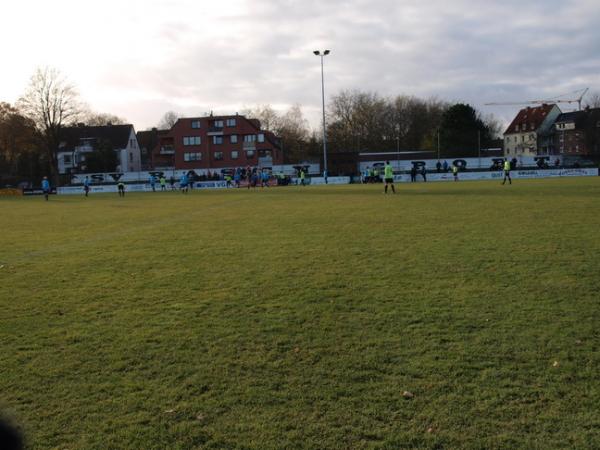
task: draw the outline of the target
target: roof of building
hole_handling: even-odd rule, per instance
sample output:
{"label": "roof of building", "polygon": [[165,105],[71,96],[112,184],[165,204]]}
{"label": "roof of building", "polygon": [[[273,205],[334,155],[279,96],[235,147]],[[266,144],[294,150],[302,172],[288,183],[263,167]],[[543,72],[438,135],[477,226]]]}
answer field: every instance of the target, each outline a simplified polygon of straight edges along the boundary
{"label": "roof of building", "polygon": [[94,139],[97,141],[109,141],[115,149],[121,149],[127,147],[133,125],[129,124],[124,125],[88,126],[80,125],[72,127],[63,128],[61,132],[61,142],[65,144],[60,148],[72,149],[80,145],[82,139]]}
{"label": "roof of building", "polygon": [[151,151],[158,145],[160,136],[167,135],[169,132],[169,130],[160,130],[153,128],[152,130],[140,131],[137,132],[136,135],[138,142],[139,148],[145,148],[150,151]]}
{"label": "roof of building", "polygon": [[572,111],[574,112],[569,112],[560,114],[556,120],[556,123],[579,122],[582,118],[584,118],[586,114],[585,111]]}
{"label": "roof of building", "polygon": [[536,107],[528,107],[520,110],[507,129],[504,134],[510,134],[537,130],[542,124],[551,111],[557,105],[553,104],[544,104]]}

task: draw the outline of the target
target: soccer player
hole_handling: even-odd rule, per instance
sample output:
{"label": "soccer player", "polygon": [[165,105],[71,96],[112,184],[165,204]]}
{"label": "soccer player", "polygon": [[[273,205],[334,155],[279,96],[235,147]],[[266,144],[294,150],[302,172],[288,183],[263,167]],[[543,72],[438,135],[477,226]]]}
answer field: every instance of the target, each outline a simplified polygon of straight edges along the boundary
{"label": "soccer player", "polygon": [[125,185],[123,181],[119,181],[117,185],[118,189],[118,193],[119,197],[124,197],[125,195]]}
{"label": "soccer player", "polygon": [[181,175],[180,182],[180,188],[182,192],[187,194],[188,192],[188,178],[186,173],[185,172]]}
{"label": "soccer player", "polygon": [[161,187],[161,191],[166,191],[166,179],[163,174],[159,179],[159,182]]}
{"label": "soccer player", "polygon": [[175,180],[174,176],[171,176],[170,179],[170,183],[171,189],[172,191],[176,190],[175,181]]}
{"label": "soccer player", "polygon": [[246,174],[245,172],[247,183],[247,189],[249,190],[251,186],[252,182],[252,170],[250,166],[249,165],[246,169]]}
{"label": "soccer player", "polygon": [[385,183],[384,192],[386,195],[388,191],[388,185],[391,185],[391,188],[394,195],[395,193],[393,169],[389,161],[386,161],[386,163],[384,169],[384,179]]}
{"label": "soccer player", "polygon": [[458,181],[458,167],[457,165],[453,163],[452,166],[452,172],[454,177],[454,181]]}
{"label": "soccer player", "polygon": [[270,187],[269,184],[269,179],[270,177],[267,171],[263,171],[261,175],[261,187]]}
{"label": "soccer player", "polygon": [[154,176],[154,175],[151,174],[149,178],[149,183],[151,186],[153,192],[156,192],[155,187],[156,180]]}
{"label": "soccer player", "polygon": [[42,190],[46,201],[48,201],[50,192],[50,183],[47,177],[48,176],[44,176],[42,182]]}
{"label": "soccer player", "polygon": [[304,186],[305,186],[305,174],[304,169],[300,169],[300,177],[301,185]]}
{"label": "soccer player", "polygon": [[512,182],[510,175],[511,166],[510,161],[506,158],[505,157],[504,165],[503,170],[504,168],[504,177],[502,185],[504,185],[507,179],[508,179],[510,185]]}
{"label": "soccer player", "polygon": [[85,197],[88,197],[88,194],[90,190],[90,183],[89,178],[87,175],[84,180],[84,189]]}

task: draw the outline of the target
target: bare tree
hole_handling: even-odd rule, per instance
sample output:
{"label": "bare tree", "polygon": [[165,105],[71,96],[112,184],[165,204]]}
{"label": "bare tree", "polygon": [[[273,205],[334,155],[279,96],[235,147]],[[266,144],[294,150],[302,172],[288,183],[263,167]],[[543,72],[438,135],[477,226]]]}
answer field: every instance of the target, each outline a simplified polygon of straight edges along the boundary
{"label": "bare tree", "polygon": [[165,113],[161,119],[158,124],[158,128],[161,129],[166,129],[170,130],[175,124],[178,120],[179,118],[179,114],[173,111],[169,111]]}
{"label": "bare tree", "polygon": [[25,93],[18,101],[17,106],[22,113],[33,120],[43,138],[50,167],[51,175],[56,185],[59,185],[58,159],[57,155],[60,145],[62,128],[77,121],[81,114],[82,109],[76,89],[61,74],[57,69],[47,68],[38,68],[32,77]]}
{"label": "bare tree", "polygon": [[294,162],[307,159],[309,151],[308,146],[310,138],[310,128],[308,122],[304,116],[300,104],[295,104],[290,107],[290,109],[277,120],[278,124],[276,129],[272,130],[281,140],[284,150],[286,160]]}
{"label": "bare tree", "polygon": [[586,105],[587,106],[591,108],[600,108],[600,93],[598,92],[594,92],[587,96]]}
{"label": "bare tree", "polygon": [[84,115],[83,121],[88,125],[93,126],[119,125],[128,124],[127,120],[115,115],[106,113],[99,113],[89,112]]}
{"label": "bare tree", "polygon": [[251,108],[245,108],[242,112],[243,115],[250,119],[258,119],[261,124],[261,128],[265,130],[270,131],[277,133],[278,128],[281,126],[281,118],[277,112],[273,109],[271,105],[265,104],[267,105],[261,105]]}

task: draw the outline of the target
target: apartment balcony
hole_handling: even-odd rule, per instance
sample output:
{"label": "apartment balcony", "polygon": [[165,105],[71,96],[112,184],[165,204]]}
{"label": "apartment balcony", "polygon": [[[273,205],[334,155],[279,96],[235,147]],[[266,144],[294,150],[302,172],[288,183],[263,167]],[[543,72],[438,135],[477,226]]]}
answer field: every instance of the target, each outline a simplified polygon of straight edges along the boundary
{"label": "apartment balcony", "polygon": [[273,158],[270,156],[265,156],[263,157],[259,157],[258,159],[258,163],[259,167],[272,167],[273,165]]}
{"label": "apartment balcony", "polygon": [[74,149],[74,153],[89,153],[94,151],[94,147],[91,145],[88,144],[84,145],[76,146]]}
{"label": "apartment balcony", "polygon": [[160,154],[163,155],[173,155],[175,154],[175,150],[174,147],[170,146],[164,146],[160,148]]}
{"label": "apartment balcony", "polygon": [[216,127],[212,126],[214,127],[209,127],[207,134],[209,136],[223,136],[223,127]]}
{"label": "apartment balcony", "polygon": [[256,149],[256,142],[243,142],[243,149],[244,151],[253,150],[255,151]]}

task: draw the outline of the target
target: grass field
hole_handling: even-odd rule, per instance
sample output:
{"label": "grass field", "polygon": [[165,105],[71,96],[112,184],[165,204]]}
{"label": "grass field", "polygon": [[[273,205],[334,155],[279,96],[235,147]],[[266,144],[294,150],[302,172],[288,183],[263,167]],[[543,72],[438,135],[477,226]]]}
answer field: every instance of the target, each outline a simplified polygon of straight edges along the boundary
{"label": "grass field", "polygon": [[22,425],[31,449],[350,448],[564,448],[577,449],[600,448],[600,177],[592,178],[517,181],[510,187],[494,182],[434,183],[398,186],[398,195],[381,195],[382,186],[299,187],[181,193],[74,196],[0,199],[0,409]]}

